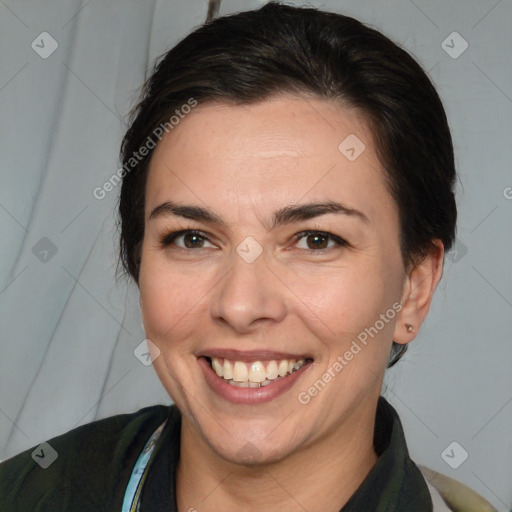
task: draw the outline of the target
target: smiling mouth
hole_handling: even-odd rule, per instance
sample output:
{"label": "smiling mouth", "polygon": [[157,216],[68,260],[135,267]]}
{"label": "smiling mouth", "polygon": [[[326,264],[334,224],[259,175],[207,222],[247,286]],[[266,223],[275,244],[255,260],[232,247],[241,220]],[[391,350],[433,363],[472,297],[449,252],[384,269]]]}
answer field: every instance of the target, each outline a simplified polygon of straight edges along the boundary
{"label": "smiling mouth", "polygon": [[204,357],[217,376],[229,384],[233,386],[245,388],[258,388],[266,386],[276,381],[284,379],[314,361],[310,358],[302,359],[288,359],[246,362],[231,360],[215,357]]}

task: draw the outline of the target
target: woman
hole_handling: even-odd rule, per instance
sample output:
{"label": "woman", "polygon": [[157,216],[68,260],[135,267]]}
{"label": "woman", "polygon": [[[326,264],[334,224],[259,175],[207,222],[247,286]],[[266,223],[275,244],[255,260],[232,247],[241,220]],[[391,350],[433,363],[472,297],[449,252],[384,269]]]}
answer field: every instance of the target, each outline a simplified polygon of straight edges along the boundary
{"label": "woman", "polygon": [[[19,455],[1,466],[0,503],[8,510],[163,510],[368,511],[493,510],[484,500],[459,484],[457,497],[444,490],[449,480],[425,470],[429,480],[440,481],[443,499],[409,458],[400,421],[395,411],[380,395],[385,369],[399,359],[425,319],[442,272],[444,254],[453,244],[456,218],[453,151],[444,109],[431,83],[416,62],[383,35],[345,16],[271,3],[258,10],[217,19],[197,29],[163,57],[145,87],[122,145],[122,187],[120,200],[121,262],[139,287],[142,317],[155,370],[176,406],[157,406],[90,424],[49,441],[48,445]],[[46,458],[45,448],[59,455],[44,471],[36,460]]]}

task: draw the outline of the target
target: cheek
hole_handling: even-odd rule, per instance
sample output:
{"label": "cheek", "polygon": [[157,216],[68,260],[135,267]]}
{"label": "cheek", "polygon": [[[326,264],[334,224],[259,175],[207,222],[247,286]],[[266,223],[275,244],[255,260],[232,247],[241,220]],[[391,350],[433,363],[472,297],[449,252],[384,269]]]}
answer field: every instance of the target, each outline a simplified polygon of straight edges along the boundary
{"label": "cheek", "polygon": [[354,266],[340,269],[334,269],[330,272],[316,275],[311,274],[297,281],[293,287],[296,295],[299,299],[297,306],[303,309],[303,318],[311,318],[310,328],[318,331],[318,337],[338,339],[349,335],[354,337],[371,322],[373,324],[380,313],[386,310],[386,286],[381,273],[367,265],[363,265],[358,268]]}
{"label": "cheek", "polygon": [[172,326],[171,320],[169,312],[176,312],[176,303],[175,296],[169,292],[169,287],[165,277],[142,264],[141,267],[139,285],[141,301],[141,307],[147,334],[155,334],[164,332]]}
{"label": "cheek", "polygon": [[201,318],[203,318],[208,299],[209,279],[205,272],[198,269],[192,270],[174,269],[160,259],[149,254],[142,260],[139,283],[141,306],[147,337],[157,344],[163,351],[178,347],[169,345],[168,340],[182,340],[191,334],[194,329],[201,328]]}
{"label": "cheek", "polygon": [[[139,286],[144,323],[148,337],[160,338],[165,333],[170,330],[180,316],[184,314],[184,304],[183,295],[185,291],[179,282],[175,282],[180,279],[171,279],[169,273],[149,254],[143,255],[140,273]],[[175,293],[177,287],[180,291],[179,294]],[[181,296],[181,300],[177,299]]]}
{"label": "cheek", "polygon": [[[329,276],[312,278],[296,289],[297,296],[301,297],[302,301],[296,303],[301,309],[300,316],[303,324],[323,345],[322,355],[318,360],[319,367],[323,372],[332,371],[337,377],[333,389],[343,388],[357,394],[383,372],[388,360],[393,333],[395,310],[381,320],[381,315],[389,311],[395,301],[393,289],[397,284],[391,282],[392,269],[388,269],[387,277],[375,260],[375,265],[366,264],[358,268],[333,269]],[[341,396],[335,400],[346,400]]]}

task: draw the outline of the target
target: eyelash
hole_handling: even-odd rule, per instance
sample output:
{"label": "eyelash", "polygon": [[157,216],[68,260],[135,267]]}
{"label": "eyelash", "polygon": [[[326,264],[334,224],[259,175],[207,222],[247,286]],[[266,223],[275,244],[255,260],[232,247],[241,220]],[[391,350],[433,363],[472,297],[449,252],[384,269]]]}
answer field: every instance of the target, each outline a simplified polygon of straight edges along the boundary
{"label": "eyelash", "polygon": [[[294,235],[297,243],[300,240],[305,237],[312,236],[318,236],[327,238],[329,241],[333,241],[340,247],[345,247],[349,245],[348,242],[340,237],[328,232],[316,230],[307,230]],[[328,247],[324,249],[304,249],[311,252],[319,252],[324,251],[328,249],[332,249],[334,247]]]}
{"label": "eyelash", "polygon": [[[163,234],[160,238],[160,245],[165,248],[171,245],[177,239],[182,236],[189,235],[196,235],[211,243],[212,243],[204,232],[194,229],[186,229]],[[303,238],[309,236],[318,236],[327,238],[331,241],[333,241],[340,247],[345,247],[349,245],[347,241],[333,234],[324,231],[314,230],[306,230],[294,235],[296,244]],[[321,249],[301,249],[310,252],[321,252],[327,249],[331,249],[334,247],[329,247]],[[179,246],[179,249],[190,250],[196,250],[189,248],[185,249]]]}
{"label": "eyelash", "polygon": [[189,234],[199,236],[204,239],[209,240],[205,233],[195,229],[185,229],[177,231],[173,232],[165,233],[160,237],[160,242],[161,246],[166,247],[170,245],[178,238],[185,235]]}

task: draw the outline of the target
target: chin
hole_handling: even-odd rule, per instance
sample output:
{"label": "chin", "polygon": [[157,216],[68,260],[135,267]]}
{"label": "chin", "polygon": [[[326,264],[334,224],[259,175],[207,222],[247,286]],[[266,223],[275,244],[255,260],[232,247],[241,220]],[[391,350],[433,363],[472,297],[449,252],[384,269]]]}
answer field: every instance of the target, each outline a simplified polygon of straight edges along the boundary
{"label": "chin", "polygon": [[[235,442],[231,439],[218,443],[212,443],[207,441],[211,448],[218,456],[231,463],[242,466],[249,467],[267,466],[279,461],[286,457],[291,452],[291,448],[286,447],[281,444],[276,445],[272,444],[265,440],[258,442],[258,440],[249,441],[245,439],[241,439]],[[232,446],[227,446],[226,442],[232,444]]]}

